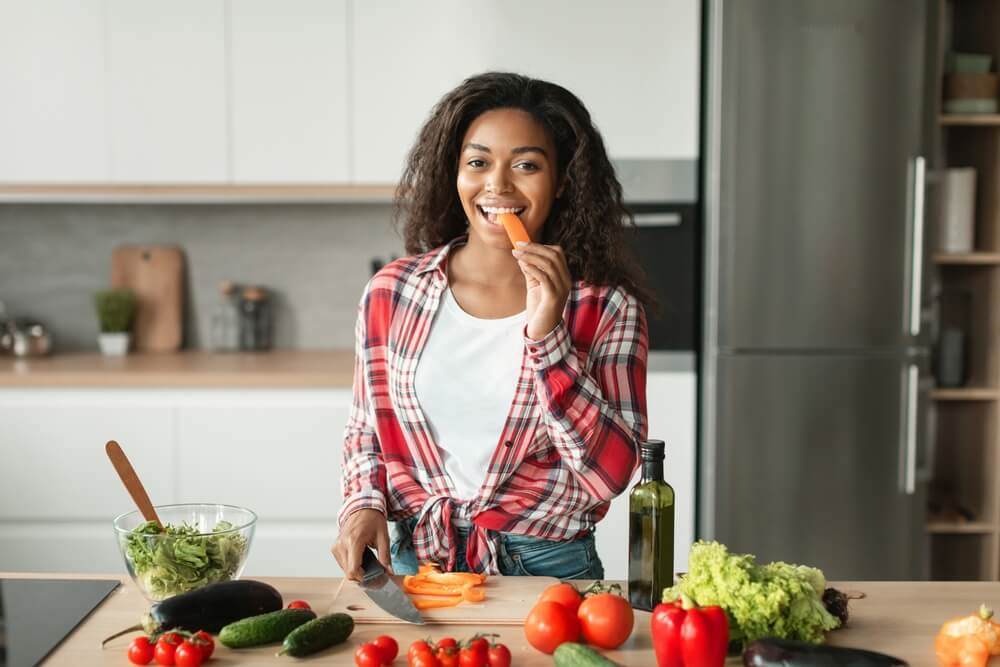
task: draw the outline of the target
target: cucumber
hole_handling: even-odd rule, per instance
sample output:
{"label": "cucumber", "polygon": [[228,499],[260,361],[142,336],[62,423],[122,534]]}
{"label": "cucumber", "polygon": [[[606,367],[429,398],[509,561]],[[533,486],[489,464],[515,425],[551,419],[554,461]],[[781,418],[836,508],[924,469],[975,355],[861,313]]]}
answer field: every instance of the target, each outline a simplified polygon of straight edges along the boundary
{"label": "cucumber", "polygon": [[325,616],[319,617],[300,626],[287,635],[284,640],[282,649],[277,655],[289,655],[295,657],[307,656],[344,641],[350,636],[354,628],[354,622],[352,617],[343,613],[336,613]]}
{"label": "cucumber", "polygon": [[553,654],[555,667],[620,667],[620,666],[593,649],[580,643],[564,642],[557,647]]}
{"label": "cucumber", "polygon": [[282,641],[292,630],[317,617],[311,609],[284,609],[276,611],[247,618],[229,624],[223,627],[219,635],[219,641],[224,645],[230,648],[243,648],[278,642]]}

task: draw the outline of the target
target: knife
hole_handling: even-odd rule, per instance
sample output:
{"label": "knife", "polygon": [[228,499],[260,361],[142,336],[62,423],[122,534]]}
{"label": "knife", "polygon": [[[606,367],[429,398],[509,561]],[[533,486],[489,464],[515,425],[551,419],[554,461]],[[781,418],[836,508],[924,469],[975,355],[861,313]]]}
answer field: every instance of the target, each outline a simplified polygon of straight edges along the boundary
{"label": "knife", "polygon": [[413,624],[425,624],[424,620],[410,599],[386,573],[384,568],[370,548],[364,547],[362,560],[363,578],[359,585],[371,600],[382,609],[397,618]]}

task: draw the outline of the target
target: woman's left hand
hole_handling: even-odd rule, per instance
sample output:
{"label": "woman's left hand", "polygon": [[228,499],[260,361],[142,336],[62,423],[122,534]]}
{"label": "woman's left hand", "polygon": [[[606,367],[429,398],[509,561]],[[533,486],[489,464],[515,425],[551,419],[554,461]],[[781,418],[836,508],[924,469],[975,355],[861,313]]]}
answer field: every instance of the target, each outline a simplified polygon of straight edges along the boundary
{"label": "woman's left hand", "polygon": [[533,243],[519,243],[512,252],[526,278],[527,296],[526,294],[527,336],[533,340],[539,340],[552,331],[561,320],[568,297],[572,282],[566,259],[560,247]]}

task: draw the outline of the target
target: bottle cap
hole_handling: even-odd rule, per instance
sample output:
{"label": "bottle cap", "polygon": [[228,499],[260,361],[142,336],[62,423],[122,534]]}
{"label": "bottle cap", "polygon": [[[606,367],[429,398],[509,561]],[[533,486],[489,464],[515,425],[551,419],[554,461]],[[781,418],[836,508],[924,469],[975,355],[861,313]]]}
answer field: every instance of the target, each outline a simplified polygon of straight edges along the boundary
{"label": "bottle cap", "polygon": [[647,440],[639,443],[641,461],[660,461],[664,460],[665,443],[661,440]]}
{"label": "bottle cap", "polygon": [[250,301],[262,301],[267,299],[267,294],[265,289],[254,286],[246,287],[242,294],[242,299]]}

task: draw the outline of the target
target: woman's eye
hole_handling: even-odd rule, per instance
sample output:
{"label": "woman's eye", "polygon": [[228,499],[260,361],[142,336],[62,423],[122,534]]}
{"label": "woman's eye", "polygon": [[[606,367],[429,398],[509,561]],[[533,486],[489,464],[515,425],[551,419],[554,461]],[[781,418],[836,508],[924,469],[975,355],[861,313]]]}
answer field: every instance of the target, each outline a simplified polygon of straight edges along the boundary
{"label": "woman's eye", "polygon": [[525,171],[536,171],[540,168],[536,164],[529,162],[519,163],[514,167]]}
{"label": "woman's eye", "polygon": [[474,168],[480,168],[486,165],[485,160],[477,159],[472,159],[467,162],[467,166]]}

